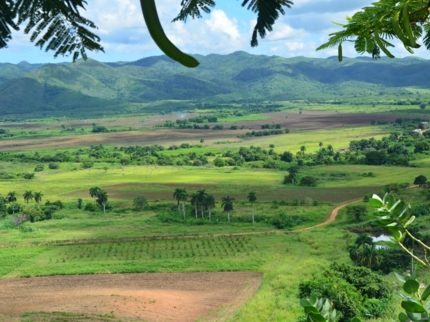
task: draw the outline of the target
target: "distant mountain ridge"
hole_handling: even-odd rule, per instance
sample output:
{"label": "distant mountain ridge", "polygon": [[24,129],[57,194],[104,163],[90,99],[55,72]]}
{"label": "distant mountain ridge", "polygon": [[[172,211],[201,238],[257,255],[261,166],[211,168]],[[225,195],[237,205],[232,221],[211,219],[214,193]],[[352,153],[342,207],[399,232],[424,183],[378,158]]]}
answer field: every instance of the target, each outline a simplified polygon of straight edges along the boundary
{"label": "distant mountain ridge", "polygon": [[415,57],[408,57],[401,59],[391,59],[385,58],[375,61],[368,57],[346,58],[340,64],[335,56],[323,59],[301,57],[285,58],[276,56],[253,55],[243,52],[237,52],[227,55],[212,54],[207,56],[195,55],[201,64],[196,69],[187,69],[165,56],[156,56],[144,58],[133,62],[102,63],[91,59],[74,63],[46,64],[31,64],[24,61],[18,64],[0,63],[0,110],[2,114],[48,113],[54,111],[58,113],[75,110],[108,111],[112,110],[119,111],[131,104],[154,102],[161,100],[227,102],[247,100],[336,99],[340,97],[350,97],[382,92],[395,95],[399,93],[399,88],[407,86],[430,87],[430,61]]}

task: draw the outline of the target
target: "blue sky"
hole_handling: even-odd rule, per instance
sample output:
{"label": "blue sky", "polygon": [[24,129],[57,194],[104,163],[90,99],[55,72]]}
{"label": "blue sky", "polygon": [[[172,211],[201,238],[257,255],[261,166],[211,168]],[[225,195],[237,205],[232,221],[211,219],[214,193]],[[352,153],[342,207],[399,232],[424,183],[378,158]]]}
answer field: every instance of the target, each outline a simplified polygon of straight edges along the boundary
{"label": "blue sky", "polygon": [[[291,9],[286,9],[286,14],[276,21],[273,32],[267,35],[265,39],[259,41],[260,45],[252,49],[249,44],[256,14],[241,7],[241,1],[233,0],[216,0],[217,5],[210,14],[204,14],[202,19],[195,20],[189,19],[186,24],[182,22],[170,23],[179,11],[180,0],[156,0],[158,11],[166,33],[172,41],[182,50],[189,53],[206,55],[211,53],[226,54],[240,50],[254,54],[275,55],[285,57],[303,56],[310,57],[326,57],[338,54],[335,49],[316,52],[315,48],[326,40],[328,34],[340,29],[331,21],[344,22],[346,17],[375,0],[296,0]],[[149,36],[142,17],[138,0],[88,0],[88,6],[84,15],[95,22],[99,29],[96,33],[101,37],[106,53],[89,53],[89,57],[105,62],[137,60],[144,57],[162,54]],[[70,61],[70,57],[53,58],[53,53],[38,49],[28,41],[29,36],[18,31],[7,48],[1,51],[0,62],[8,62],[17,63],[24,60],[33,63],[42,63]],[[398,57],[404,57],[410,54],[400,46],[392,51]],[[351,46],[345,45],[344,56],[353,57],[358,56]],[[429,51],[420,48],[414,55],[425,58],[430,58]]]}

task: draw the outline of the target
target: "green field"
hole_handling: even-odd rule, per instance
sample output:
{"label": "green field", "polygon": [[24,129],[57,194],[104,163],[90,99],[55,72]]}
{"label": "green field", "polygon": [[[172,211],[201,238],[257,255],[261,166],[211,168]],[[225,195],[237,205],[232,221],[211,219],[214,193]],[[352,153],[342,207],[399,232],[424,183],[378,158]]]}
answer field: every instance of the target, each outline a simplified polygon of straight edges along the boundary
{"label": "green field", "polygon": [[[343,211],[333,224],[298,233],[292,230],[311,226],[324,222],[336,206],[354,200],[362,199],[365,194],[380,192],[388,184],[412,183],[417,176],[427,173],[430,166],[428,153],[413,153],[413,147],[409,146],[412,157],[408,166],[335,163],[332,156],[326,164],[311,164],[310,159],[323,147],[331,145],[336,152],[348,147],[351,140],[371,139],[380,140],[395,130],[392,124],[365,126],[298,128],[286,134],[246,138],[237,138],[236,132],[227,137],[206,137],[201,147],[183,148],[175,150],[164,149],[156,152],[157,157],[186,157],[191,154],[207,155],[207,164],[181,166],[131,163],[131,154],[122,149],[127,143],[105,145],[105,156],[99,157],[89,155],[88,145],[76,145],[72,147],[15,150],[11,152],[1,152],[14,160],[0,162],[0,195],[5,196],[12,191],[16,191],[17,203],[23,207],[38,208],[35,200],[24,201],[23,195],[26,191],[43,192],[42,208],[46,201],[62,200],[64,208],[56,210],[51,219],[24,223],[21,227],[11,224],[12,214],[0,215],[0,278],[19,278],[37,276],[110,273],[251,271],[263,272],[263,282],[258,292],[235,311],[230,321],[296,321],[303,312],[297,296],[298,285],[334,262],[350,263],[344,230],[357,223]],[[215,159],[229,152],[236,152],[241,147],[250,146],[280,154],[288,150],[296,158],[293,165],[302,157],[306,161],[299,167],[297,181],[306,176],[317,178],[316,187],[282,183],[289,172],[286,168],[264,168],[266,160],[244,162],[239,166],[218,167],[213,164]],[[189,194],[203,189],[216,198],[210,222],[206,210],[202,219],[200,210],[196,219],[193,206],[187,200],[185,221],[173,196],[175,188],[185,188]],[[82,199],[84,207],[95,203],[88,190],[96,185],[108,193],[108,209],[105,214],[98,205],[93,212],[78,208],[78,198]],[[56,120],[32,120],[32,125],[42,126],[38,140],[44,142],[43,134],[52,138],[63,136],[59,129],[47,130]],[[336,109],[346,112],[365,112],[367,106],[354,107],[347,105],[306,105],[302,110]],[[219,123],[256,122],[269,119],[270,115],[249,114],[244,116],[220,118]],[[53,156],[60,153],[69,155],[69,162],[58,161],[59,169],[48,169],[49,161],[31,159],[34,155]],[[194,134],[193,140],[179,139],[173,135],[163,141],[153,142],[166,147],[183,143],[200,144]],[[222,210],[221,199],[227,196],[235,198],[231,222],[227,223],[227,212]],[[403,195],[418,204],[426,201],[419,189],[409,189]],[[251,225],[251,205],[247,198],[250,191],[257,192],[255,207],[256,224]],[[133,209],[133,199],[145,195],[149,205],[142,210]],[[125,117],[119,119],[117,129],[127,131],[127,125],[137,121]],[[298,109],[300,104],[283,101],[285,111]],[[6,139],[11,142],[27,137],[16,132],[17,136]],[[24,179],[21,173],[34,173],[34,179]],[[91,167],[85,170],[82,165],[86,161],[92,161]],[[388,104],[377,111],[383,113],[390,111]],[[34,172],[35,167],[41,164],[45,166],[43,171]],[[387,317],[368,321],[389,321]],[[394,313],[400,309],[393,300]],[[153,151],[143,157],[154,158]],[[384,278],[392,283],[392,274]],[[300,152],[302,146],[306,146],[306,153]],[[66,120],[71,124],[78,120]],[[273,152],[268,150],[274,144]]]}

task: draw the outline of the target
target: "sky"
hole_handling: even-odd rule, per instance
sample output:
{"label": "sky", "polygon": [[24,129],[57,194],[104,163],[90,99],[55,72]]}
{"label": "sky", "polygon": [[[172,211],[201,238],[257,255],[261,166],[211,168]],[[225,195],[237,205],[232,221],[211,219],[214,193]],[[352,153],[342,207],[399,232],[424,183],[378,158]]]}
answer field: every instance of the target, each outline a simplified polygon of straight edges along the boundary
{"label": "sky", "polygon": [[[370,4],[373,0],[295,0],[291,9],[286,8],[286,14],[277,20],[272,31],[264,39],[260,39],[258,47],[251,48],[250,41],[253,28],[255,24],[256,14],[241,6],[242,0],[215,0],[216,5],[209,14],[204,13],[201,19],[188,19],[186,23],[182,22],[170,23],[180,11],[180,0],[156,0],[157,8],[164,30],[171,41],[184,52],[195,54],[227,54],[241,50],[252,54],[287,57],[301,56],[322,58],[337,55],[337,49],[318,51],[314,50],[327,40],[330,33],[341,29],[331,22],[345,23],[347,15],[352,16],[357,10]],[[150,37],[145,25],[138,0],[87,0],[88,4],[82,14],[94,22],[100,28],[95,31],[101,38],[105,53],[88,52],[88,57],[104,62],[133,61],[146,57],[162,54]],[[0,51],[0,62],[16,63],[23,61],[34,63],[51,63],[68,62],[72,60],[70,56],[53,58],[53,52],[46,52],[30,43],[29,36],[20,31],[15,33],[7,48]],[[399,43],[394,42],[396,48],[390,51],[397,57],[411,56]],[[344,44],[343,55],[349,57],[358,57],[351,44]],[[430,52],[425,49],[415,50],[415,56],[430,59]]]}

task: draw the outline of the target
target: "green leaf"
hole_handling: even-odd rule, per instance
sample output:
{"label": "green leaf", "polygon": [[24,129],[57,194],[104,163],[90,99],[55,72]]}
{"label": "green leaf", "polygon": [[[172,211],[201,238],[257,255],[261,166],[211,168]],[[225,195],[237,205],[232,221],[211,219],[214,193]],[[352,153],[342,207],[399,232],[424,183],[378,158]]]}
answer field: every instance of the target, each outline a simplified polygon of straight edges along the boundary
{"label": "green leaf", "polygon": [[355,317],[351,320],[349,321],[352,322],[361,322],[361,320],[359,318]]}
{"label": "green leaf", "polygon": [[410,294],[413,294],[417,292],[419,288],[419,282],[415,280],[408,280],[404,283],[403,288],[403,289],[406,293]]}
{"label": "green leaf", "polygon": [[405,283],[405,278],[404,280],[403,276],[399,275],[398,273],[394,272],[395,277],[400,281],[400,282]]}
{"label": "green leaf", "polygon": [[395,200],[394,196],[391,194],[386,194],[386,196],[384,196],[384,200],[383,200],[387,207],[391,211],[392,208],[394,208]]}
{"label": "green leaf", "polygon": [[399,321],[402,322],[407,322],[409,319],[407,315],[405,313],[401,312],[398,316]]}
{"label": "green leaf", "polygon": [[305,306],[304,309],[305,313],[307,314],[312,312],[317,313],[319,313],[318,309],[316,307],[309,305],[310,306]]}
{"label": "green leaf", "polygon": [[338,61],[341,62],[343,57],[342,50],[342,43],[339,43],[338,48]]}
{"label": "green leaf", "polygon": [[300,305],[304,308],[307,306],[311,306],[312,304],[306,299],[300,299]]}
{"label": "green leaf", "polygon": [[318,322],[327,322],[326,318],[323,318],[325,317],[318,313],[316,313],[311,312],[307,315],[310,317],[311,321]]}
{"label": "green leaf", "polygon": [[399,248],[399,247],[398,243],[391,241],[385,241],[381,240],[381,241],[376,242],[373,244],[380,246],[391,248]]}
{"label": "green leaf", "polygon": [[407,311],[413,313],[421,313],[426,312],[426,309],[421,305],[415,302],[409,301],[402,301],[401,304],[402,308],[403,308]]}
{"label": "green leaf", "polygon": [[315,295],[311,295],[310,299],[309,297],[309,303],[310,301],[311,305],[316,306],[316,305],[318,301],[318,299]]}
{"label": "green leaf", "polygon": [[421,296],[421,299],[422,301],[426,301],[430,294],[430,285],[428,285],[424,291]]}
{"label": "green leaf", "polygon": [[[383,207],[383,203],[381,199],[377,195],[373,195],[371,199],[369,201],[369,205],[374,208],[378,208]],[[377,197],[379,198],[375,198],[375,196]]]}
{"label": "green leaf", "polygon": [[413,216],[405,223],[404,228],[405,226],[405,228],[411,224],[415,219],[417,217]]}

